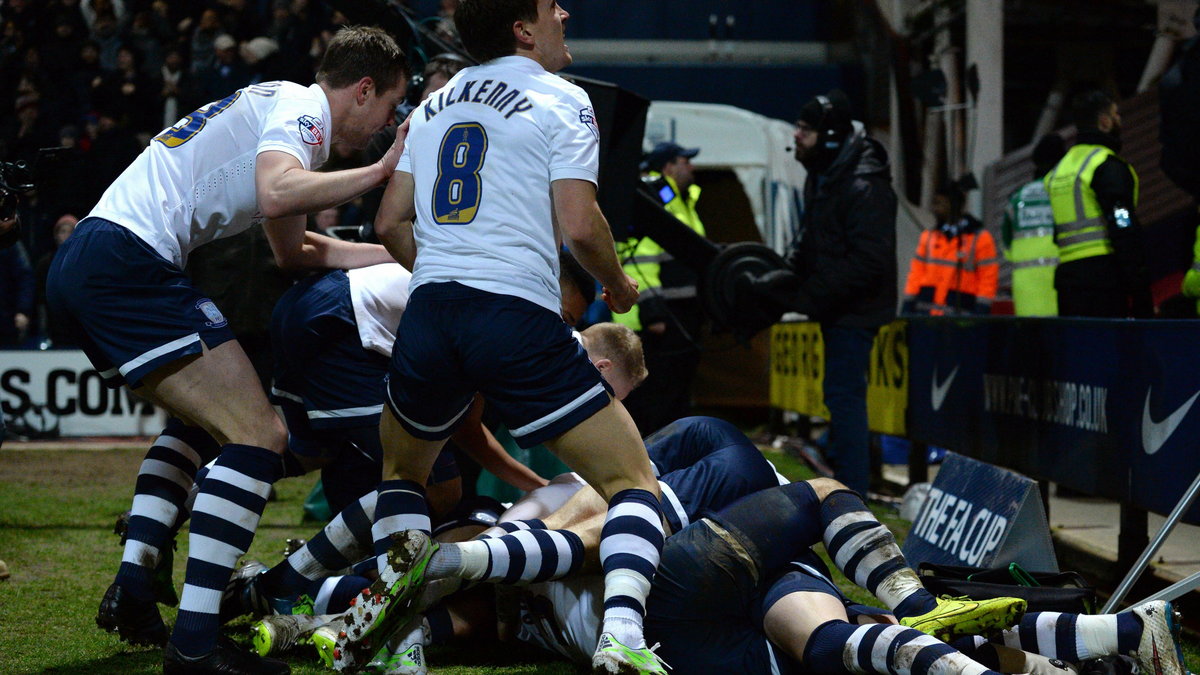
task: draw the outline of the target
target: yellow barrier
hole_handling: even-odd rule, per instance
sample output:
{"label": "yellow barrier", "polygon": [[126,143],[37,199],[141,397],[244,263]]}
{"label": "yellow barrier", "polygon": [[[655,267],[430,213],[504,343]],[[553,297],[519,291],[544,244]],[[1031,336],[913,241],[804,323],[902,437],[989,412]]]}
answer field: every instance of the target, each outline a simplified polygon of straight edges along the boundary
{"label": "yellow barrier", "polygon": [[[770,375],[770,403],[774,407],[828,419],[829,414],[823,403],[822,384],[824,369],[823,342],[818,324],[809,322],[776,324],[771,330]],[[906,323],[898,320],[880,329],[872,348],[868,382],[868,416],[870,429],[877,432],[905,436],[909,361],[906,337]]]}

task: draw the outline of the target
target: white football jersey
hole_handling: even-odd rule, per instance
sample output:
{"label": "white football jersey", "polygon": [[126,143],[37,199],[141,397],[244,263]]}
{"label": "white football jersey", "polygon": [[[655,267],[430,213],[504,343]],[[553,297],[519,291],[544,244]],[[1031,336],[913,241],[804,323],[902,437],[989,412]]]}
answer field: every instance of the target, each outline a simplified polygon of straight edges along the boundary
{"label": "white football jersey", "polygon": [[558,237],[552,221],[550,183],[559,179],[575,179],[598,182],[598,130],[589,97],[582,89],[544,70],[537,62],[522,56],[509,56],[464,69],[414,111],[405,150],[396,170],[412,174],[415,187],[415,236],[417,251],[412,288],[425,283],[455,281],[484,291],[523,297],[557,314],[560,310],[558,275]]}
{"label": "white football jersey", "polygon": [[289,82],[269,82],[248,86],[183,118],[178,124],[162,131],[105,192],[90,215],[103,218],[128,228],[168,260],[183,268],[192,249],[210,241],[233,235],[262,222],[255,190],[255,166],[258,153],[275,150],[295,156],[308,171],[319,167],[328,158],[331,132],[329,102],[318,84],[307,87]]}
{"label": "white football jersey", "polygon": [[583,575],[556,581],[532,584],[521,593],[520,624],[517,634],[519,640],[540,646],[577,663],[590,663],[600,636],[604,605],[604,579],[598,575]]}
{"label": "white football jersey", "polygon": [[385,263],[347,271],[352,305],[358,330],[363,347],[390,357],[399,323],[408,301],[411,273],[398,263]]}

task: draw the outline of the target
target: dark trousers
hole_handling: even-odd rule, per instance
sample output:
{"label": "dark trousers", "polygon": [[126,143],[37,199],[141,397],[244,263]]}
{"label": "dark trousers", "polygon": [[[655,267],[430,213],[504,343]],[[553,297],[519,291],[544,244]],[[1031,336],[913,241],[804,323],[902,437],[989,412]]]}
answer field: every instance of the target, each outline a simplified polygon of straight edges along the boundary
{"label": "dark trousers", "polygon": [[866,395],[870,353],[878,328],[849,328],[822,324],[821,328],[824,343],[825,369],[823,385],[824,401],[831,414],[828,453],[836,479],[865,497],[868,491],[870,472],[869,435]]}

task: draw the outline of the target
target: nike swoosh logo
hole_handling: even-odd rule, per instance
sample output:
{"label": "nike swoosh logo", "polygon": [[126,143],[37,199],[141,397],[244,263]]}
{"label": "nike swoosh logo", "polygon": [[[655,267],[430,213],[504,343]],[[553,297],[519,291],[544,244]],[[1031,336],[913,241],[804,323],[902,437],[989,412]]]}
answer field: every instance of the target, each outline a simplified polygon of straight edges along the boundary
{"label": "nike swoosh logo", "polygon": [[932,410],[938,412],[944,403],[947,393],[955,378],[959,369],[957,364],[943,383],[939,385],[936,365],[934,370],[932,382],[931,394]]}
{"label": "nike swoosh logo", "polygon": [[1142,437],[1144,452],[1148,455],[1152,455],[1158,452],[1184,419],[1200,395],[1200,391],[1196,392],[1182,405],[1160,422],[1155,422],[1151,416],[1149,408],[1152,388],[1148,390],[1144,405],[1142,423]]}

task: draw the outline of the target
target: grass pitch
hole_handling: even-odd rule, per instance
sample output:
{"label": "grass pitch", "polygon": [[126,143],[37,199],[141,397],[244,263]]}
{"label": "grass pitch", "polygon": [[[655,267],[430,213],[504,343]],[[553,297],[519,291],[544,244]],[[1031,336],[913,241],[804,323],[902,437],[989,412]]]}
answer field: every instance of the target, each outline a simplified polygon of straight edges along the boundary
{"label": "grass pitch", "polygon": [[[128,675],[161,673],[161,653],[158,649],[134,648],[96,627],[94,620],[99,601],[118,567],[122,551],[111,528],[118,515],[129,508],[134,480],[145,448],[103,451],[69,450],[21,451],[11,447],[0,451],[0,558],[7,563],[13,576],[0,584],[0,673],[86,673],[90,675]],[[434,672],[447,675],[565,675],[584,671],[533,648],[509,643],[472,645],[470,649],[454,648],[431,649],[428,653]],[[314,478],[304,477],[282,480],[276,486],[278,499],[268,505],[249,555],[272,565],[279,560],[286,537],[311,537],[319,526],[301,522],[302,505]],[[783,474],[794,479],[812,478],[811,471],[782,455],[770,455]],[[180,536],[174,567],[177,590],[182,585],[187,551],[187,536]],[[296,674],[330,673],[316,662],[298,656],[289,659]],[[843,590],[860,602],[876,603],[870,596],[837,575]],[[242,620],[229,626],[234,638],[245,639],[249,622]],[[907,524],[881,511],[880,516],[900,535]],[[1191,671],[1200,669],[1195,643],[1187,645]],[[175,609],[162,607],[168,626],[174,621]]]}

